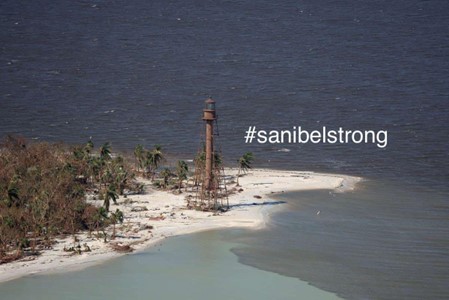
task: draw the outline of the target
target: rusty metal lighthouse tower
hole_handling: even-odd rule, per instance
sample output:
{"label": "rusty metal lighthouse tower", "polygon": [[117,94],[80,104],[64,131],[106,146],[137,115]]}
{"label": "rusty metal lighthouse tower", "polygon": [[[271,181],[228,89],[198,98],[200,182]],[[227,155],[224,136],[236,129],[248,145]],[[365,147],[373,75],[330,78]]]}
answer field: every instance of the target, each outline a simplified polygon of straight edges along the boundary
{"label": "rusty metal lighthouse tower", "polygon": [[224,169],[220,146],[214,145],[214,142],[218,144],[215,138],[219,136],[218,131],[217,123],[217,117],[215,107],[215,101],[209,97],[205,102],[202,119],[205,123],[205,136],[203,135],[202,145],[199,150],[194,160],[195,164],[195,174],[193,178],[192,192],[195,192],[195,196],[188,196],[187,201],[187,207],[199,210],[208,211],[226,211],[229,207],[228,194],[226,186],[226,178],[224,174]]}
{"label": "rusty metal lighthouse tower", "polygon": [[205,166],[204,187],[207,192],[210,192],[213,187],[213,170],[214,150],[214,146],[213,144],[214,140],[213,135],[214,137],[214,130],[213,125],[216,118],[215,105],[215,101],[209,97],[205,102],[205,107],[203,110],[203,119],[206,123],[205,150]]}

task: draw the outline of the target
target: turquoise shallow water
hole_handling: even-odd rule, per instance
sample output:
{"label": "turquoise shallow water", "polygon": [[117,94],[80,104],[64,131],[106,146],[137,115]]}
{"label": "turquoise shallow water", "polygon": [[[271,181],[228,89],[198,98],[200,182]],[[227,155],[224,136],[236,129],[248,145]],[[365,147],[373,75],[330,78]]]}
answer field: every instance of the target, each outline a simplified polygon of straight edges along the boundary
{"label": "turquoise shallow water", "polygon": [[300,280],[257,269],[239,263],[237,258],[230,249],[240,245],[230,241],[243,230],[228,230],[226,231],[210,231],[167,239],[163,244],[143,252],[123,257],[79,271],[46,275],[31,276],[0,284],[1,300],[17,300],[90,299],[219,299],[340,299],[336,295],[317,289]]}

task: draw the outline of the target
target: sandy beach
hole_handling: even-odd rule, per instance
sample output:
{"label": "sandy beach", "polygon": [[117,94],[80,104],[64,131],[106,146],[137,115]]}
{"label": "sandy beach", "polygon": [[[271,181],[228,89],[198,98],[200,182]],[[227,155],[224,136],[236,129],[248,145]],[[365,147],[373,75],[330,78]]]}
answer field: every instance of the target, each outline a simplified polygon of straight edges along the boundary
{"label": "sandy beach", "polygon": [[[117,205],[111,205],[111,212],[117,208],[124,212],[125,218],[123,224],[116,225],[116,238],[106,243],[93,235],[89,237],[87,233],[80,233],[76,235],[77,241],[85,250],[84,244],[88,246],[91,251],[80,254],[73,254],[63,250],[75,246],[73,236],[57,240],[52,249],[46,250],[37,257],[26,258],[10,263],[0,265],[0,282],[11,280],[23,276],[47,272],[63,272],[76,270],[125,254],[119,253],[112,249],[111,244],[130,245],[135,251],[140,251],[149,247],[158,245],[167,237],[206,230],[233,227],[242,227],[254,229],[263,228],[267,224],[270,214],[278,209],[282,209],[285,204],[274,199],[275,194],[297,190],[330,189],[336,192],[342,192],[353,189],[360,178],[342,175],[294,171],[285,171],[262,169],[254,169],[239,179],[240,188],[244,190],[233,194],[229,197],[230,210],[224,213],[217,214],[186,209],[186,192],[176,195],[170,192],[153,189],[149,181],[144,181],[146,193],[139,195],[130,195],[125,198],[121,196]],[[226,174],[234,177],[238,171],[234,169],[227,169]],[[107,232],[110,237],[113,230],[111,225]],[[234,183],[229,185],[227,189],[235,187]],[[92,201],[99,205],[104,201]]]}

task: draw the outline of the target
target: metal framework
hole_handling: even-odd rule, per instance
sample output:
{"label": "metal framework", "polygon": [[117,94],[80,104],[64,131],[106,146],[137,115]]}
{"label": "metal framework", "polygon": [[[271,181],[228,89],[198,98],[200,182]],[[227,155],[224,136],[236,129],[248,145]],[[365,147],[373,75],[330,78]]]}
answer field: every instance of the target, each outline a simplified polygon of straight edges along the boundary
{"label": "metal framework", "polygon": [[189,198],[187,206],[194,209],[205,211],[226,211],[229,207],[228,193],[226,186],[226,179],[224,171],[221,149],[218,145],[217,141],[219,136],[217,123],[217,119],[215,113],[215,102],[210,98],[206,100],[206,106],[203,112],[203,119],[206,123],[205,130],[205,135],[201,134],[201,145],[194,160],[194,173],[192,189],[194,196]]}

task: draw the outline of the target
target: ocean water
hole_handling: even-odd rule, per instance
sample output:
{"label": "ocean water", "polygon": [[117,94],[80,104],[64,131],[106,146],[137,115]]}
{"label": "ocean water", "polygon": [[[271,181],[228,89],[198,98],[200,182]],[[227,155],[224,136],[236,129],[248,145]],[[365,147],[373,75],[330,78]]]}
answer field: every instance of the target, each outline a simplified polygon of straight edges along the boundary
{"label": "ocean water", "polygon": [[[300,279],[349,299],[449,298],[449,290],[442,284],[449,279],[449,245],[447,232],[449,216],[449,104],[449,34],[448,1],[387,1],[218,1],[43,1],[28,3],[7,0],[0,2],[0,135],[17,134],[36,140],[82,143],[91,138],[98,145],[109,140],[115,150],[130,151],[139,143],[149,147],[159,142],[172,157],[192,158],[200,145],[203,129],[201,114],[204,100],[211,95],[217,102],[219,136],[216,141],[230,167],[243,152],[252,151],[256,155],[255,167],[310,170],[363,176],[366,180],[354,193],[336,194],[321,191],[288,195],[288,211],[275,215],[270,230],[238,237],[247,247],[233,249],[242,263]],[[388,146],[382,150],[372,144],[285,144],[273,145],[245,144],[243,136],[249,126],[267,129],[287,129],[298,126],[311,130],[323,127],[368,130],[388,130]],[[278,238],[274,254],[259,242]]]}

